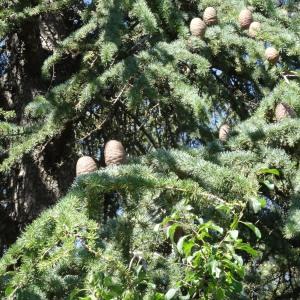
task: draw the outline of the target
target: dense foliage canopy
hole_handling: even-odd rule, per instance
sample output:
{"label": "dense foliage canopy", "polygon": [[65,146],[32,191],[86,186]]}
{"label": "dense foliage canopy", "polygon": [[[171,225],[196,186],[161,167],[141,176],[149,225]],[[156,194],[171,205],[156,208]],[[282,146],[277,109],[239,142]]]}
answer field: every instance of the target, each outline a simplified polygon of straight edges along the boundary
{"label": "dense foliage canopy", "polygon": [[[252,0],[245,1],[231,0],[0,0],[0,217],[0,251],[4,254],[0,260],[0,297],[6,299],[297,299],[300,293],[300,172],[299,168],[300,148],[300,6],[298,1]],[[105,166],[104,145],[113,138],[122,142],[129,156],[125,164]],[[84,154],[97,159],[99,170],[75,177],[76,160]]]}

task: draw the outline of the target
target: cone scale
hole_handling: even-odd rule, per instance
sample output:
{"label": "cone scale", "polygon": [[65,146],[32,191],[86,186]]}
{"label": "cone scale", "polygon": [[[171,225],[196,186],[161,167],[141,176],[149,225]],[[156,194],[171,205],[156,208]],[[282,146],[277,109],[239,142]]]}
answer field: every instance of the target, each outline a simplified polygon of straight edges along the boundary
{"label": "cone scale", "polygon": [[207,7],[204,12],[203,17],[203,19],[206,25],[211,26],[209,25],[214,25],[218,23],[217,14],[217,12],[215,8],[211,7]]}
{"label": "cone scale", "polygon": [[204,36],[206,29],[206,25],[202,19],[198,18],[193,18],[190,24],[190,31],[192,35],[198,37],[202,38]]}
{"label": "cone scale", "polygon": [[125,163],[126,159],[126,155],[125,150],[121,142],[120,142],[116,140],[110,140],[110,141],[106,143],[104,151],[105,162],[107,166],[114,165],[119,165]]}
{"label": "cone scale", "polygon": [[239,15],[239,23],[241,27],[241,28],[245,29],[249,28],[249,27],[253,20],[252,13],[249,9],[245,9],[241,11]]}
{"label": "cone scale", "polygon": [[91,173],[97,170],[97,165],[95,161],[92,157],[86,156],[82,156],[84,157],[79,158],[76,165],[76,176]]}
{"label": "cone scale", "polygon": [[219,130],[219,140],[223,142],[226,142],[228,140],[230,132],[230,126],[227,124],[225,124],[221,126]]}

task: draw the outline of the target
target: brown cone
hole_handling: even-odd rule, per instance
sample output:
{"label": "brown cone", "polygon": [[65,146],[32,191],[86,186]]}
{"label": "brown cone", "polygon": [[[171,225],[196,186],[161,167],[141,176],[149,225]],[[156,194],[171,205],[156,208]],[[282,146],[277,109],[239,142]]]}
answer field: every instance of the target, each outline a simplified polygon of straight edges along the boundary
{"label": "brown cone", "polygon": [[253,22],[250,24],[249,31],[249,37],[250,35],[253,39],[254,38],[258,35],[257,34],[261,29],[261,23],[259,22],[255,22],[257,21]]}
{"label": "brown cone", "polygon": [[239,17],[239,23],[241,27],[241,28],[245,29],[249,28],[249,27],[253,20],[252,13],[249,9],[244,9],[240,12]]}
{"label": "brown cone", "polygon": [[203,19],[206,24],[206,25],[211,26],[209,25],[214,25],[218,23],[217,14],[217,12],[215,8],[211,7],[207,7],[204,12],[203,15]]}
{"label": "brown cone", "polygon": [[84,156],[80,158],[79,158],[76,165],[76,176],[82,175],[83,174],[87,174],[93,172],[97,170],[97,165],[93,158],[88,156]]}
{"label": "brown cone", "polygon": [[266,58],[269,62],[274,64],[278,62],[279,58],[279,53],[275,48],[271,47],[270,47],[265,50],[265,56]]}
{"label": "brown cone", "polygon": [[190,24],[190,31],[193,36],[196,36],[202,38],[204,36],[206,29],[206,24],[199,18],[193,18]]}
{"label": "brown cone", "polygon": [[296,117],[296,113],[293,108],[288,105],[289,104],[283,103],[279,103],[276,107],[275,112],[275,116],[277,121],[281,121],[282,120],[289,117],[292,118]]}
{"label": "brown cone", "polygon": [[126,159],[126,154],[123,146],[122,143],[116,140],[111,140],[105,144],[104,154],[105,162],[107,166],[112,165],[119,165],[125,163]]}
{"label": "brown cone", "polygon": [[228,140],[230,132],[230,126],[227,124],[225,124],[221,126],[219,130],[219,140],[223,142],[226,142]]}

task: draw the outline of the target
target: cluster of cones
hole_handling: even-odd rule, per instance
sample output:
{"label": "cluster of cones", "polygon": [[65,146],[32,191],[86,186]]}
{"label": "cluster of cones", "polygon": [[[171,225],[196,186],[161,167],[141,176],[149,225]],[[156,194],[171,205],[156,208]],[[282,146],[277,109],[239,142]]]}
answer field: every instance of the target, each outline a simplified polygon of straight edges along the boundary
{"label": "cluster of cones", "polygon": [[[207,7],[204,11],[203,16],[203,20],[198,17],[192,19],[190,23],[190,31],[192,35],[201,38],[203,38],[205,34],[207,26],[214,25],[218,23],[218,18],[216,9],[212,7]],[[253,15],[250,9],[246,8],[241,11],[239,15],[239,23],[241,28],[247,30],[250,37],[255,38],[261,29],[261,23],[253,20]],[[277,63],[279,59],[279,52],[273,47],[268,47],[265,51],[265,56],[268,61],[273,64]]]}
{"label": "cluster of cones", "polygon": [[[296,113],[294,109],[286,103],[282,103],[284,102],[277,104],[276,108],[275,109],[275,118],[277,122],[279,122],[284,119],[287,118],[294,118],[296,117]],[[228,139],[230,135],[230,127],[228,124],[224,124],[220,127],[219,132],[219,140],[222,142],[226,142]]]}
{"label": "cluster of cones", "polygon": [[[198,17],[192,19],[190,23],[190,31],[192,35],[200,38],[204,38],[207,27],[213,25],[218,24],[218,18],[216,9],[212,7],[207,7],[204,11],[203,16],[203,20]],[[240,12],[239,17],[239,24],[241,28],[248,31],[248,35],[253,38],[256,38],[258,34],[262,27],[261,23],[253,20],[252,8],[245,8]],[[283,119],[287,117],[295,117],[296,115],[295,110],[285,103],[279,103],[275,110],[275,117],[277,121],[281,121]],[[265,56],[268,61],[273,64],[277,63],[279,59],[279,52],[273,47],[267,47],[265,50]],[[219,140],[225,143],[228,139],[230,134],[230,126],[227,124],[223,124],[219,130]]]}
{"label": "cluster of cones", "polygon": [[[216,9],[212,7],[207,7],[204,11],[203,16],[203,20],[198,17],[192,19],[190,23],[190,31],[192,35],[201,38],[203,38],[205,34],[207,26],[210,26],[218,24],[218,18]],[[121,142],[114,140],[110,140],[105,146],[104,154],[106,166],[123,164],[126,159],[126,154],[123,146]],[[261,23],[253,20],[253,15],[251,9],[247,8],[241,11],[239,15],[239,23],[241,28],[247,30],[250,37],[255,38],[261,29]],[[88,156],[83,156],[77,161],[76,170],[76,176],[93,172],[97,170],[97,165],[94,159]],[[276,106],[275,113],[275,117],[278,122],[285,118],[290,117],[295,117],[296,115],[295,110],[285,103],[280,103]],[[274,47],[268,47],[265,51],[265,58],[271,63],[276,63],[279,59],[279,53]],[[219,140],[225,143],[228,139],[230,134],[230,126],[227,124],[223,124],[219,130]]]}
{"label": "cluster of cones", "polygon": [[[126,154],[123,146],[122,143],[116,140],[111,140],[106,143],[104,151],[104,155],[105,163],[108,166],[115,165],[119,165],[125,163],[126,159]],[[88,156],[84,156],[80,158],[79,158],[76,165],[76,176],[78,176],[84,174],[92,173],[98,169],[97,165],[95,161],[92,157]]]}

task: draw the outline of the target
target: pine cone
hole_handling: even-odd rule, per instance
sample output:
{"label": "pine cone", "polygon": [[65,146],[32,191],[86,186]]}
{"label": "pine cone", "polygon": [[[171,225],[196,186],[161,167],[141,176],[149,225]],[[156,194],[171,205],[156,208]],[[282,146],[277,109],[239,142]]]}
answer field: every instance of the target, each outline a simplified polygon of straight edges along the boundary
{"label": "pine cone", "polygon": [[249,9],[244,9],[240,12],[239,19],[239,23],[241,27],[241,28],[245,29],[249,27],[253,20],[252,13]]}
{"label": "pine cone", "polygon": [[258,35],[257,34],[261,29],[261,23],[259,22],[255,22],[257,21],[253,22],[250,24],[249,31],[249,36],[253,38],[254,38]]}
{"label": "pine cone", "polygon": [[206,24],[199,18],[193,18],[190,24],[190,30],[192,35],[202,38],[204,36],[206,29]]}
{"label": "pine cone", "polygon": [[227,124],[225,124],[221,126],[219,130],[219,140],[223,142],[226,142],[228,140],[230,132],[230,126]]}
{"label": "pine cone", "polygon": [[277,121],[281,121],[282,120],[289,117],[292,118],[296,117],[296,113],[293,108],[288,105],[289,104],[283,103],[279,103],[276,107],[275,112],[275,116]]}
{"label": "pine cone", "polygon": [[93,158],[88,156],[84,156],[80,158],[79,158],[76,165],[76,176],[82,175],[83,174],[87,174],[93,172],[97,170],[97,165]]}
{"label": "pine cone", "polygon": [[116,140],[111,140],[105,144],[104,154],[105,162],[107,166],[112,165],[118,165],[123,164],[126,160],[126,154],[123,146],[122,143]]}
{"label": "pine cone", "polygon": [[265,50],[265,56],[266,58],[269,62],[274,64],[278,62],[279,58],[279,53],[275,48],[271,47],[270,47]]}
{"label": "pine cone", "polygon": [[210,25],[214,25],[218,23],[217,14],[217,12],[215,8],[211,7],[207,7],[204,12],[203,17],[204,22],[209,26]]}

